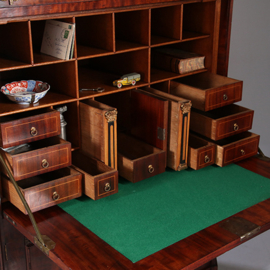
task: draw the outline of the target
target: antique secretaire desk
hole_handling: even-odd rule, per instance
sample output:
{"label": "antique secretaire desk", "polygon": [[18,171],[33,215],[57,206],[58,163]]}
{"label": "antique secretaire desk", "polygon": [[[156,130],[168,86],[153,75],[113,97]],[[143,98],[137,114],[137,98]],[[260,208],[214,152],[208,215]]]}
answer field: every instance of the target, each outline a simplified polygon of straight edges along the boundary
{"label": "antique secretaire desk", "polygon": [[[0,92],[1,155],[3,159],[1,173],[1,269],[9,270],[37,269],[41,270],[66,269],[80,270],[95,269],[217,269],[216,257],[270,228],[270,204],[267,179],[270,175],[269,161],[257,158],[259,136],[248,132],[252,123],[253,111],[233,104],[242,99],[242,81],[226,78],[228,61],[232,8],[233,0],[58,0],[1,0],[0,5],[0,80],[1,86],[11,82],[25,80],[38,80],[49,83],[51,89],[38,103],[27,105],[15,104]],[[63,60],[40,52],[45,27],[47,20],[55,20],[60,24],[64,22],[75,25],[74,45],[71,55]],[[152,57],[160,48],[179,49],[205,56],[204,67],[184,75],[164,69],[155,63]],[[128,85],[113,86],[112,82],[126,73],[139,72],[141,79]],[[133,209],[134,196],[139,198],[141,204],[139,211],[152,218],[140,231],[138,227],[142,223]],[[194,159],[196,144],[193,139],[200,141],[202,137],[210,140],[204,146],[210,147],[201,158]],[[28,144],[33,145],[33,150],[17,154],[6,152],[6,148]],[[206,221],[238,204],[238,197],[244,201],[243,206],[210,223]],[[12,183],[12,178],[26,199],[34,218],[23,203]],[[60,138],[60,107],[66,122],[66,134]],[[206,222],[195,231],[174,239],[173,237],[202,223]],[[186,205],[197,202],[195,217]],[[218,116],[209,120],[214,113],[222,117],[229,113],[225,121],[218,122]],[[151,213],[147,212],[147,198],[152,198]],[[195,132],[190,139],[190,146],[195,148],[188,151],[189,130]],[[253,199],[256,190],[263,191],[263,196]],[[145,157],[132,161],[140,152],[146,152]],[[190,190],[185,189],[183,182],[194,183]],[[131,256],[119,251],[125,244]],[[164,238],[154,238],[151,233],[158,231]],[[154,128],[158,133],[153,138],[149,135]],[[129,236],[139,240],[133,244],[129,242]],[[109,241],[123,239],[118,246]],[[118,186],[118,172],[128,181],[121,179]],[[234,191],[232,196],[227,190],[227,185]],[[126,199],[122,205],[116,205],[117,201]],[[158,218],[164,218],[165,224],[161,225]],[[224,195],[229,196],[229,201],[223,201]],[[155,113],[149,113],[148,108],[154,109]],[[135,135],[136,139],[128,139],[130,135]],[[163,206],[169,207],[162,213]],[[122,232],[123,223],[127,230]],[[208,210],[208,217],[202,209]],[[211,163],[215,164],[199,170]]]}

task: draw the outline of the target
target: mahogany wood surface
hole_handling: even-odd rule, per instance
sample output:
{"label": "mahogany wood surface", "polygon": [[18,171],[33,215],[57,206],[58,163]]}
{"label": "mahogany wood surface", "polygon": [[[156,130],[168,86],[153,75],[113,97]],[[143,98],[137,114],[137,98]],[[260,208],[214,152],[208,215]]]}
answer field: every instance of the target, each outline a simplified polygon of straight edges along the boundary
{"label": "mahogany wood surface", "polygon": [[[42,234],[49,236],[52,240],[56,242],[56,246],[54,250],[50,251],[49,256],[57,265],[63,269],[75,269],[79,270],[96,269],[124,269],[129,270],[138,269],[142,270],[147,269],[186,269],[195,269],[205,264],[231,249],[243,243],[238,236],[222,228],[219,223],[213,225],[186,238],[162,250],[135,263],[133,263],[123,256],[65,212],[58,207],[54,206],[45,210],[40,211],[34,214],[36,220]],[[253,206],[234,215],[234,217],[241,217],[256,224],[261,227],[259,234],[270,228],[270,198],[264,201]],[[21,212],[7,202],[4,206],[4,218],[7,214],[16,224],[16,228],[32,242],[35,234],[32,226],[27,216],[23,215]],[[240,166],[247,167],[251,170],[264,176],[270,177],[270,163],[265,161],[260,160],[255,156],[239,163]]]}
{"label": "mahogany wood surface", "polygon": [[[60,0],[56,2],[51,0],[48,2],[44,0],[32,0],[22,1],[14,1],[13,5],[9,5],[8,2],[0,2],[0,18],[3,19],[12,20],[12,18],[28,16],[46,15],[63,13],[74,12],[80,12],[89,10],[110,8],[127,7],[137,5],[168,2],[169,3],[177,2],[179,0],[107,0],[100,0],[78,1],[70,0],[66,1]],[[202,2],[202,0],[186,0],[178,2],[186,3]],[[28,7],[30,4],[31,8]]]}
{"label": "mahogany wood surface", "polygon": [[218,61],[217,74],[224,75],[222,76],[227,76],[228,71],[229,57],[230,40],[231,30],[232,15],[233,7],[233,1],[235,0],[222,0],[221,3],[221,10],[220,25],[219,40],[219,44]]}

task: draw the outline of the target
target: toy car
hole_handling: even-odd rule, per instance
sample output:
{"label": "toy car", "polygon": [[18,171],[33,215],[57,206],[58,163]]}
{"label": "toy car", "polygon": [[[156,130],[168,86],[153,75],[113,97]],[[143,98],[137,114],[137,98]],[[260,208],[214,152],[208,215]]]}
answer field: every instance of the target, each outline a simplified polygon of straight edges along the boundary
{"label": "toy car", "polygon": [[135,85],[138,80],[139,82],[141,78],[140,74],[133,72],[135,73],[131,73],[123,75],[120,79],[113,81],[113,85],[119,87],[117,88],[121,88],[124,85]]}

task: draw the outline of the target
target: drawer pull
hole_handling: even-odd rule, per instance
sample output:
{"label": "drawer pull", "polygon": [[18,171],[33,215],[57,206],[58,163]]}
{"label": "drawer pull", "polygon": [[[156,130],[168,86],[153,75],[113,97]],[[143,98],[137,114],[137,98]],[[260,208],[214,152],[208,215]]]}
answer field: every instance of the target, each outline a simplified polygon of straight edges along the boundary
{"label": "drawer pull", "polygon": [[210,159],[208,155],[206,155],[204,161],[205,159],[205,163],[209,163],[210,161]]}
{"label": "drawer pull", "polygon": [[111,190],[111,187],[110,183],[106,183],[104,188],[105,192],[107,192]]}
{"label": "drawer pull", "polygon": [[227,94],[224,94],[223,96],[223,100],[226,101],[228,100],[228,98]]}
{"label": "drawer pull", "polygon": [[245,155],[245,152],[242,148],[241,150],[241,154],[244,155]]}
{"label": "drawer pull", "polygon": [[32,127],[30,131],[30,133],[32,136],[36,136],[38,133],[36,128],[34,127]]}
{"label": "drawer pull", "polygon": [[55,202],[56,201],[60,199],[60,195],[55,191],[52,196],[52,198]]}
{"label": "drawer pull", "polygon": [[237,123],[235,123],[234,126],[234,131],[238,131],[239,129],[239,127]]}
{"label": "drawer pull", "polygon": [[154,171],[154,167],[151,165],[149,165],[148,168],[149,173],[153,173]]}
{"label": "drawer pull", "polygon": [[47,160],[45,159],[43,159],[41,165],[43,168],[48,168],[49,166],[49,164]]}

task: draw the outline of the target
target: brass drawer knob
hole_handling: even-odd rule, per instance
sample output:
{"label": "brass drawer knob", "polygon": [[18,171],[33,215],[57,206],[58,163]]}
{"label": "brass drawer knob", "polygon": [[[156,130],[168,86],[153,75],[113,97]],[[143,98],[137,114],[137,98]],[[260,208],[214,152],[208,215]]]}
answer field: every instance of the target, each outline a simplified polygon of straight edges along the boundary
{"label": "brass drawer knob", "polygon": [[223,100],[226,101],[228,100],[228,98],[227,94],[224,94],[223,96]]}
{"label": "brass drawer knob", "polygon": [[242,148],[241,150],[241,154],[244,155],[245,155],[245,152]]}
{"label": "brass drawer knob", "polygon": [[237,123],[235,123],[234,126],[234,131],[238,131],[239,129],[239,127]]}
{"label": "brass drawer knob", "polygon": [[36,136],[38,133],[36,128],[34,127],[32,127],[30,131],[30,133],[32,136]]}
{"label": "brass drawer knob", "polygon": [[148,168],[149,173],[153,173],[154,171],[154,167],[151,165],[149,165]]}
{"label": "brass drawer knob", "polygon": [[210,159],[208,155],[206,155],[204,161],[205,159],[205,163],[209,163],[210,161]]}
{"label": "brass drawer knob", "polygon": [[52,198],[55,202],[56,201],[60,199],[60,195],[55,191],[52,196]]}
{"label": "brass drawer knob", "polygon": [[43,168],[48,168],[49,166],[49,162],[45,159],[43,159],[41,165]]}
{"label": "brass drawer knob", "polygon": [[110,183],[106,183],[104,188],[105,192],[107,192],[111,190],[111,187]]}

